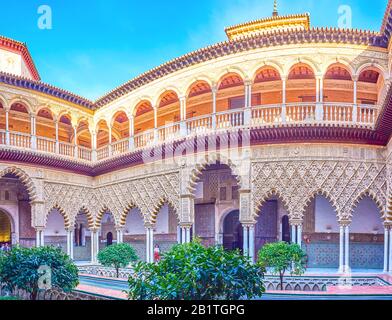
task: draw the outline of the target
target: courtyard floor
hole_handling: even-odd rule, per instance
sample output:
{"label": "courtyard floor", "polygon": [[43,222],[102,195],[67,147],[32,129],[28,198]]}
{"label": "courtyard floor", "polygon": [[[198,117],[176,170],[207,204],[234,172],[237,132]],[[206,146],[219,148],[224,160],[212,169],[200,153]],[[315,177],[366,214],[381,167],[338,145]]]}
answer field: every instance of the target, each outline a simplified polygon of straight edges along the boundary
{"label": "courtyard floor", "polygon": [[[267,291],[261,300],[392,300],[392,274],[386,274],[379,270],[352,270],[352,277],[378,277],[391,285],[380,286],[328,286],[326,291],[309,292],[299,291]],[[80,274],[80,283],[76,290],[80,291],[117,299],[127,299],[127,295],[124,291],[128,289],[128,284],[126,279],[119,279]],[[337,273],[337,269],[309,269],[303,276],[326,277],[339,277],[343,275]]]}

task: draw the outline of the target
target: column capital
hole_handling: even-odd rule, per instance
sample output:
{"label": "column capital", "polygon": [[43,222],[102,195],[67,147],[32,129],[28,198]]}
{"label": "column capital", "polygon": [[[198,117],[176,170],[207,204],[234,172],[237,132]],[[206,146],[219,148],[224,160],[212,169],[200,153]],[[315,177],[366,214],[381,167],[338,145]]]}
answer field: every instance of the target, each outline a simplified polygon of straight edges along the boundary
{"label": "column capital", "polygon": [[115,229],[117,232],[124,232],[125,228],[125,226],[116,226]]}
{"label": "column capital", "polygon": [[290,225],[293,226],[302,226],[303,224],[303,220],[301,219],[290,219],[289,222]]}
{"label": "column capital", "polygon": [[244,85],[246,86],[250,86],[254,83],[253,82],[251,79],[247,79],[244,81]]}
{"label": "column capital", "polygon": [[192,223],[179,223],[179,227],[181,228],[190,229],[194,226],[193,225]]}
{"label": "column capital", "polygon": [[339,222],[338,222],[340,227],[346,227],[350,226],[351,222],[351,220],[345,219],[343,220],[339,220]]}

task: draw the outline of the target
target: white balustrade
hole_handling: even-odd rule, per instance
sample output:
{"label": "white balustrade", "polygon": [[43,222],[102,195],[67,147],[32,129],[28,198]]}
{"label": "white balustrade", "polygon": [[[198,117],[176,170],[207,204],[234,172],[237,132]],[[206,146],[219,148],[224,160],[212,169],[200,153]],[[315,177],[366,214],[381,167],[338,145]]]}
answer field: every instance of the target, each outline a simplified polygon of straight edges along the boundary
{"label": "white balustrade", "polygon": [[344,124],[352,122],[353,118],[353,105],[351,104],[337,103],[324,103],[323,109],[324,113],[323,117],[323,121],[327,123],[335,123]]}
{"label": "white balustrade", "polygon": [[70,157],[74,157],[75,153],[75,145],[74,145],[70,143],[63,142],[59,142],[59,154],[65,156]]}
{"label": "white balustrade", "polygon": [[6,145],[6,134],[5,130],[0,130],[0,145]]}
{"label": "white balustrade", "polygon": [[103,160],[109,157],[109,146],[103,146],[105,147],[98,148],[97,151],[97,159],[98,161]]}
{"label": "white balustrade", "polygon": [[378,112],[379,108],[377,105],[359,105],[357,111],[358,112],[357,117],[357,122],[362,125],[373,128],[375,125],[378,116]]}
{"label": "white balustrade", "polygon": [[51,153],[55,153],[56,151],[56,142],[55,140],[43,137],[37,137],[37,150],[39,151]]}
{"label": "white balustrade", "polygon": [[[317,116],[316,115],[316,103],[286,103],[285,108],[280,104],[254,106],[250,109],[234,109],[214,114],[210,114],[192,118],[186,120],[186,134],[204,134],[214,130],[213,123],[216,118],[216,130],[227,130],[233,128],[240,128],[244,126],[245,112],[250,112],[251,119],[250,123],[253,128],[271,126],[278,126],[284,123],[293,124],[322,123],[342,125],[356,125],[368,128],[374,128],[380,111],[380,105],[357,105],[345,103],[317,103]],[[159,143],[180,138],[180,122],[168,124],[157,129],[153,129],[134,135],[134,150],[152,145],[157,142],[155,136],[156,132]],[[69,143],[58,141],[58,155],[89,161],[93,160],[93,153],[91,149]],[[16,132],[9,132],[9,146],[28,149],[32,147],[31,134]],[[37,136],[37,151],[55,154],[57,151],[56,140]],[[129,137],[111,144],[112,156],[130,152]],[[110,157],[108,145],[96,150],[96,160],[102,160]],[[4,129],[0,131],[0,145],[7,145],[7,133]],[[283,110],[286,110],[286,115],[282,114]]]}
{"label": "white balustrade", "polygon": [[217,113],[217,129],[227,129],[235,127],[240,127],[244,125],[244,113],[243,109],[233,109],[233,110],[222,112]]}
{"label": "white balustrade", "polygon": [[158,138],[160,142],[166,141],[173,140],[179,137],[180,131],[180,123],[171,123],[171,124],[163,126],[159,128],[158,129]]}
{"label": "white balustrade", "polygon": [[149,130],[138,134],[134,136],[134,140],[135,148],[141,148],[149,145],[153,143],[154,139],[154,130]]}
{"label": "white balustrade", "polygon": [[116,155],[123,154],[129,151],[129,138],[126,138],[119,141],[112,143],[112,155]]}
{"label": "white balustrade", "polygon": [[282,123],[282,109],[280,105],[266,105],[262,106],[258,106],[252,107],[252,118],[251,123],[252,127],[264,126],[273,125],[277,125]]}
{"label": "white balustrade", "polygon": [[187,120],[187,133],[190,134],[200,134],[205,133],[211,130],[212,128],[212,116],[210,115],[204,116],[206,115],[202,116],[201,116],[193,118]]}
{"label": "white balustrade", "polygon": [[31,138],[30,134],[21,133],[17,132],[10,132],[10,145],[15,147],[26,148],[31,148]]}
{"label": "white balustrade", "polygon": [[287,123],[303,123],[312,122],[316,120],[316,103],[294,103],[292,104],[287,104],[286,107],[286,119]]}
{"label": "white balustrade", "polygon": [[93,160],[92,159],[92,150],[89,148],[84,147],[80,146],[78,146],[78,159],[89,161]]}

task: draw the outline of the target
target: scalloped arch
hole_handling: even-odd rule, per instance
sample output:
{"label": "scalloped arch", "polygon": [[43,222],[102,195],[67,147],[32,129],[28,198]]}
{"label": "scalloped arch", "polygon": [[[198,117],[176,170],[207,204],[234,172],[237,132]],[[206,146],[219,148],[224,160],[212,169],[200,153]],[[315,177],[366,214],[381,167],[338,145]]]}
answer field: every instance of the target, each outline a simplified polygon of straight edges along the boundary
{"label": "scalloped arch", "polygon": [[37,199],[38,198],[37,191],[35,185],[33,181],[28,174],[21,169],[16,167],[9,167],[0,171],[0,178],[8,174],[12,174],[15,175],[26,188],[31,202]]}

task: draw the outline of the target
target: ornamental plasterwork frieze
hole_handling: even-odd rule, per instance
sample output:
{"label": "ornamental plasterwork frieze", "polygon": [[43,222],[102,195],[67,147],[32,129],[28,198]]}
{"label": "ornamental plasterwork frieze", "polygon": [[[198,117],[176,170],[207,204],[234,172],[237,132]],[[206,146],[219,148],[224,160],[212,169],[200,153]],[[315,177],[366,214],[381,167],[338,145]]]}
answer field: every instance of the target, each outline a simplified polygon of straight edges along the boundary
{"label": "ornamental plasterwork frieze", "polygon": [[377,204],[384,217],[386,212],[386,202],[388,190],[386,178],[386,165],[381,163],[322,160],[291,160],[293,161],[255,162],[252,166],[252,199],[253,207],[252,214],[254,218],[259,214],[262,204],[272,196],[277,195],[281,198],[289,213],[291,219],[302,219],[308,204],[317,194],[321,194],[328,198],[335,209],[339,220],[351,220],[353,211],[359,200],[366,196],[370,196]]}
{"label": "ornamental plasterwork frieze", "polygon": [[164,203],[169,203],[178,214],[179,210],[179,176],[175,173],[162,175],[122,182],[95,188],[83,186],[46,182],[44,186],[44,195],[47,215],[54,208],[60,208],[68,215],[71,225],[80,211],[85,212],[92,221],[91,227],[98,227],[103,213],[108,212],[112,213],[118,226],[122,223],[124,214],[128,213],[129,209],[135,207],[139,208],[144,217],[145,222],[155,224],[157,214]]}

